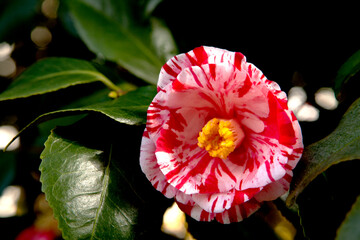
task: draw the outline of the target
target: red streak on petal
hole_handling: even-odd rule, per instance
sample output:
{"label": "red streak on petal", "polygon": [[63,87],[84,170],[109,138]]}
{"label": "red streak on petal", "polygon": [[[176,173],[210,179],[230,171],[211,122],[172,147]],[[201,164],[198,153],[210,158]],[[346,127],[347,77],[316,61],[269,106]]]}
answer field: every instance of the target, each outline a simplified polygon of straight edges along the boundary
{"label": "red streak on petal", "polygon": [[172,131],[163,129],[156,143],[157,148],[156,149],[157,153],[159,151],[170,153],[173,153],[173,149],[179,147],[182,143],[183,142],[177,139],[177,135]]}
{"label": "red streak on petal", "polygon": [[165,64],[164,63],[163,68],[166,72],[167,73],[172,76],[176,78],[178,74],[169,66],[170,65]]}
{"label": "red streak on petal", "polygon": [[224,200],[222,208],[223,206],[224,210],[227,204],[227,200]]}
{"label": "red streak on petal", "polygon": [[192,75],[193,75],[194,79],[198,86],[199,85],[200,87],[204,87],[203,86],[200,81],[198,77],[194,72],[192,68],[189,68]]}
{"label": "red streak on petal", "polygon": [[296,121],[297,119],[294,113],[292,111],[291,114],[292,120],[291,118],[292,121]]}
{"label": "red streak on petal", "polygon": [[151,127],[147,126],[147,130],[152,133],[154,133],[158,131],[162,126],[163,125],[158,125],[154,127]]}
{"label": "red streak on petal", "polygon": [[292,176],[291,175],[287,173],[284,177],[285,180],[290,183],[292,179]]}
{"label": "red streak on petal", "polygon": [[212,206],[211,210],[213,213],[216,206],[216,204],[218,200],[218,198],[216,198],[213,203]]}
{"label": "red streak on petal", "polygon": [[186,56],[189,60],[192,66],[197,66],[198,64],[196,60],[196,59],[193,58],[189,53],[185,53]]}
{"label": "red streak on petal", "polygon": [[184,131],[184,126],[187,126],[187,123],[185,119],[181,113],[176,113],[177,109],[168,110],[170,111],[170,116],[167,123],[168,124],[170,129],[174,129],[181,132]]}
{"label": "red streak on petal", "polygon": [[222,109],[220,109],[218,105],[213,98],[208,95],[207,94],[203,92],[199,92],[199,96],[213,105],[216,109],[211,110],[214,111],[218,113],[218,115],[222,115],[219,113],[222,113]]}
{"label": "red streak on petal", "polygon": [[174,60],[174,59],[171,60],[172,62],[175,66],[177,68],[180,70],[182,70],[182,69]]}
{"label": "red streak on petal", "polygon": [[248,69],[248,73],[251,78],[253,73],[252,70],[252,66],[253,65],[249,64]]}
{"label": "red streak on petal", "polygon": [[296,143],[296,139],[295,134],[292,123],[290,122],[286,124],[282,124],[280,127],[280,134],[279,143],[282,143],[280,144],[291,146]]}
{"label": "red streak on petal", "polygon": [[270,169],[270,163],[267,161],[265,161],[265,165],[268,176],[271,181],[274,182],[275,180],[272,176]]}
{"label": "red streak on petal", "polygon": [[193,54],[194,53],[197,60],[197,65],[199,65],[199,66],[203,64],[206,64],[208,61],[208,55],[205,50],[203,46],[199,47],[198,47],[193,50]]}
{"label": "red streak on petal", "polygon": [[239,90],[238,88],[238,97],[240,98],[244,96],[244,95],[248,93],[251,88],[252,84],[249,76],[248,74],[245,79],[244,84]]}
{"label": "red streak on petal", "polygon": [[244,191],[236,191],[232,205],[238,205],[244,202],[245,198],[244,197],[245,194]]}
{"label": "red streak on petal", "polygon": [[224,87],[224,91],[226,89],[229,83],[230,82],[226,81],[224,83],[223,89]]}
{"label": "red streak on petal", "polygon": [[244,57],[244,55],[238,52],[235,53],[234,66],[239,70],[241,70],[241,64]]}
{"label": "red streak on petal", "polygon": [[191,216],[191,211],[193,207],[194,206],[188,205],[186,205],[181,203],[177,201],[176,202],[177,204],[180,209],[184,212],[190,216]]}
{"label": "red streak on petal", "polygon": [[219,165],[220,164],[223,171],[224,172],[235,182],[236,182],[236,178],[232,173],[230,170],[223,161],[219,161]]}
{"label": "red streak on petal", "polygon": [[269,108],[269,115],[266,120],[266,129],[263,134],[268,137],[278,139],[280,144],[292,147],[296,142],[296,136],[293,124],[293,120],[289,118],[288,114],[285,111],[281,104],[281,100],[280,102],[273,93],[269,91],[267,98],[268,98]]}
{"label": "red streak on petal", "polygon": [[209,64],[210,72],[212,78],[215,79],[216,79],[216,64]]}
{"label": "red streak on petal", "polygon": [[157,88],[157,92],[162,92],[166,93],[166,90],[161,88],[158,86]]}
{"label": "red streak on petal", "polygon": [[143,134],[143,137],[150,138],[147,130],[145,130]]}
{"label": "red streak on petal", "polygon": [[200,219],[200,221],[210,221],[212,219],[211,214],[207,212],[204,210],[201,212]]}
{"label": "red streak on petal", "polygon": [[260,191],[260,188],[251,188],[241,191],[235,191],[235,196],[233,201],[232,206],[237,205],[244,203],[245,199],[245,195],[250,199],[256,194]]}
{"label": "red streak on petal", "polygon": [[[168,183],[166,183],[165,187],[164,187],[162,192],[160,192],[164,195],[166,195],[167,188],[168,188],[170,184]],[[155,186],[154,185],[154,187],[155,187]]]}
{"label": "red streak on petal", "polygon": [[178,80],[174,80],[172,84],[172,89],[176,91],[176,92],[180,92],[188,89],[183,83]]}
{"label": "red streak on petal", "polygon": [[297,148],[293,150],[295,151],[293,152],[300,154],[302,154],[303,150],[303,148]]}

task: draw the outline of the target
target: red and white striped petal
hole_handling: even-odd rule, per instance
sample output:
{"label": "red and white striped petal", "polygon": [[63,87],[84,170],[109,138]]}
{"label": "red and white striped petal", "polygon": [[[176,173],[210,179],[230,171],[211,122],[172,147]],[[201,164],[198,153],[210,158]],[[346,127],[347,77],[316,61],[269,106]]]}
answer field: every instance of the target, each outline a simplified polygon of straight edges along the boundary
{"label": "red and white striped petal", "polygon": [[256,188],[254,189],[249,189],[242,191],[238,191],[233,189],[225,193],[203,194],[195,194],[191,195],[192,200],[199,206],[206,211],[212,213],[220,213],[236,205],[242,204],[248,201],[254,197],[258,193],[263,189],[261,188]]}
{"label": "red and white striped petal", "polygon": [[184,204],[177,202],[180,209],[190,216],[196,220],[209,222],[215,219],[219,222],[224,224],[228,224],[234,222],[239,222],[248,217],[255,212],[261,207],[261,203],[253,198],[248,201],[242,204],[236,205],[220,213],[214,213],[206,211],[197,204],[193,202],[190,204]]}
{"label": "red and white striped petal", "polygon": [[204,194],[194,194],[193,193],[192,198],[197,205],[206,211],[212,213],[220,213],[227,209],[228,209],[232,206],[233,200],[234,202],[235,193],[234,189],[232,190],[224,193]]}
{"label": "red and white striped petal", "polygon": [[224,212],[216,214],[216,220],[221,223],[226,224],[228,224],[234,222],[239,222],[248,217],[255,212],[261,207],[261,203],[260,203],[254,199],[252,199],[240,205],[236,205],[229,209],[224,211]]}
{"label": "red and white striped petal", "polygon": [[[241,74],[235,67],[220,64],[213,66],[205,63],[201,68],[196,66],[188,68],[181,72],[178,79],[184,87],[174,89],[171,84],[166,87],[167,91],[159,92],[149,109],[150,114],[157,113],[148,117],[148,128],[153,141],[158,144],[157,155],[159,164],[168,181],[176,188],[189,194],[198,193],[210,193],[217,190],[227,191],[233,187],[233,181],[239,182],[243,180],[241,190],[263,186],[279,179],[284,175],[285,171],[281,164],[285,164],[287,160],[282,155],[283,147],[274,138],[284,135],[279,134],[278,123],[272,126],[271,132],[277,133],[276,135],[260,141],[253,137],[255,133],[262,133],[266,126],[269,116],[278,116],[278,107],[271,110],[268,105],[268,99],[264,96],[265,91],[270,97],[269,90],[257,91],[252,88],[260,88],[254,85],[245,86],[248,75]],[[242,125],[253,132],[247,132],[248,149],[246,158],[249,165],[251,161],[258,161],[258,164],[253,163],[254,169],[248,168],[246,173],[236,160],[224,163],[222,169],[231,169],[228,173],[219,175],[225,176],[224,181],[204,180],[217,178],[214,174],[219,165],[215,160],[211,160],[203,150],[197,149],[196,140],[199,131],[209,118],[207,115],[210,108],[222,118],[233,117],[234,111],[230,111],[237,99],[244,98],[245,106],[237,108],[237,115]],[[254,91],[256,93],[248,94],[241,92],[237,97],[232,95],[235,90],[242,90],[246,87],[248,92]],[[257,108],[246,111],[246,103]],[[195,166],[203,166],[200,171],[193,171]],[[201,113],[198,118],[194,118],[193,112]],[[165,136],[158,141],[161,130]],[[197,178],[198,174],[202,174],[202,182]],[[275,158],[274,164],[270,164],[270,160]],[[210,187],[215,182],[217,186]],[[223,89],[224,84],[229,88]],[[152,122],[152,118],[159,122]],[[260,80],[257,84],[263,84]],[[251,156],[257,156],[256,160]],[[256,112],[258,116],[250,111]],[[192,123],[190,128],[188,122]],[[157,130],[152,132],[153,128]],[[154,107],[158,105],[162,107]]]}
{"label": "red and white striped petal", "polygon": [[277,99],[283,101],[287,101],[287,97],[285,92],[281,91],[281,90],[278,84],[275,82],[268,80],[262,72],[262,71],[257,68],[257,67],[250,63],[247,63],[247,66],[248,72],[251,78],[254,82],[261,82],[265,83],[268,89],[275,95]]}
{"label": "red and white striped petal", "polygon": [[292,171],[287,169],[286,173],[284,177],[280,179],[265,186],[258,194],[254,196],[255,199],[260,202],[267,201],[271,201],[277,199],[278,197],[283,195],[289,190],[290,184],[292,177]]}
{"label": "red and white striped petal", "polygon": [[240,53],[236,52],[232,52],[225,50],[217,48],[211,47],[201,46],[187,53],[178,55],[167,61],[162,68],[160,72],[158,83],[158,91],[162,90],[170,83],[175,80],[180,72],[185,69],[192,66],[200,66],[204,64],[215,63],[213,64],[223,63],[227,63],[233,65],[240,70],[243,68],[246,63],[246,57]]}
{"label": "red and white striped petal", "polygon": [[197,204],[191,205],[187,205],[177,202],[178,207],[184,212],[188,215],[192,217],[194,219],[198,221],[203,221],[208,222],[212,221],[215,217],[215,213],[211,213],[207,212],[199,206]]}
{"label": "red and white striped petal", "polygon": [[[295,139],[295,144],[293,139],[289,145],[294,149],[293,154],[289,156],[289,162],[288,164],[294,168],[299,160],[302,154],[303,148],[302,135],[300,126],[295,116],[292,111],[288,109],[287,104],[287,98],[286,93],[282,91],[277,83],[269,80],[264,76],[262,72],[251,63],[247,63],[248,65],[248,72],[251,73],[252,79],[258,79],[264,82],[268,88],[274,95],[280,107],[287,115],[291,122],[291,127],[289,123],[287,129],[280,132],[286,136],[285,132],[291,133],[291,132],[295,133],[289,138]],[[292,128],[294,130],[287,131]],[[284,121],[280,121],[279,124]],[[271,104],[274,105],[274,103]]]}
{"label": "red and white striped petal", "polygon": [[229,161],[224,161],[219,158],[213,158],[203,149],[196,146],[198,145],[180,147],[178,152],[174,153],[170,152],[170,143],[166,139],[167,134],[163,134],[158,140],[156,153],[157,161],[163,174],[164,174],[168,182],[173,186],[186,194],[205,193],[227,192],[235,187],[237,181],[236,174],[238,166]]}
{"label": "red and white striped petal", "polygon": [[301,157],[303,152],[304,147],[302,139],[302,135],[301,130],[299,123],[293,113],[289,110],[288,111],[290,116],[292,116],[292,127],[293,127],[296,138],[296,141],[294,145],[293,143],[293,151],[291,155],[288,155],[288,161],[287,165],[291,167],[291,169],[294,169]]}
{"label": "red and white striped petal", "polygon": [[143,135],[141,146],[140,155],[140,165],[142,170],[145,174],[148,179],[152,184],[154,188],[163,193],[166,197],[171,198],[175,196],[177,190],[167,182],[165,177],[160,170],[155,155],[155,150],[156,146],[149,137],[146,129]]}
{"label": "red and white striped petal", "polygon": [[259,134],[252,134],[251,139],[246,143],[242,147],[248,150],[243,152],[238,155],[234,154],[228,158],[232,161],[236,161],[236,159],[243,159],[244,163],[244,170],[241,181],[236,189],[240,190],[245,190],[249,188],[256,188],[263,187],[272,182],[276,181],[284,176],[286,172],[285,165],[288,161],[287,157],[293,150],[278,143],[277,139],[268,139]]}

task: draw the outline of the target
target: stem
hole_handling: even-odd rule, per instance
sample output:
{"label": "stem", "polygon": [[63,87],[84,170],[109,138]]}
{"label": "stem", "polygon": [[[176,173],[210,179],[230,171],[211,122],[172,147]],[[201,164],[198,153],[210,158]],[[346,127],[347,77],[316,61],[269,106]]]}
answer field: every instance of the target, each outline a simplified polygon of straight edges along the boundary
{"label": "stem", "polygon": [[122,92],[122,89],[117,86],[106,77],[104,75],[100,74],[98,74],[99,78],[99,82],[100,81],[110,89],[117,92]]}

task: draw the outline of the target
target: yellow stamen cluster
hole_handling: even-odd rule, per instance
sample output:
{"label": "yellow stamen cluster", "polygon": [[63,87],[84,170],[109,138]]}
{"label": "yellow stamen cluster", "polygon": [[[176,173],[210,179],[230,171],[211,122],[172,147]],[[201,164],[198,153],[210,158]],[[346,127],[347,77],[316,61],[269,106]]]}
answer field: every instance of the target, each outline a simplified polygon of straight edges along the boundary
{"label": "yellow stamen cluster", "polygon": [[210,156],[217,157],[222,159],[226,159],[230,153],[234,151],[236,147],[240,144],[244,137],[244,134],[239,125],[236,121],[232,120],[225,120],[221,119],[213,118],[204,126],[199,134],[198,141],[198,146],[207,150]]}

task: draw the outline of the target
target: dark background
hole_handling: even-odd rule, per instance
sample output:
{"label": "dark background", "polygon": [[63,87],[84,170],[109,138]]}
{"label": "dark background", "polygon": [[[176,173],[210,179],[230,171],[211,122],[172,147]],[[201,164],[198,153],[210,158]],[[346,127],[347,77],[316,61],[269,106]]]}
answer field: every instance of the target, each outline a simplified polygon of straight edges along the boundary
{"label": "dark background", "polygon": [[[307,94],[309,103],[320,109],[320,119],[314,122],[301,122],[305,146],[321,139],[330,133],[337,125],[346,110],[354,100],[360,96],[358,76],[354,77],[343,89],[340,99],[340,105],[336,110],[330,111],[317,106],[314,100],[314,93],[321,87],[333,87],[336,74],[340,66],[354,53],[359,49],[360,37],[356,10],[359,6],[338,2],[322,4],[307,3],[303,1],[291,1],[291,4],[265,3],[258,1],[207,1],[185,0],[180,1],[164,0],[152,14],[164,20],[172,32],[180,52],[187,52],[200,45],[212,46],[241,52],[246,56],[248,61],[256,65],[269,79],[277,82],[286,93],[292,86],[303,86]],[[359,193],[354,187],[357,181],[356,175],[360,166],[356,163],[349,162],[330,168],[326,173],[319,176],[300,197],[299,202],[309,208],[303,214],[303,224],[308,226],[317,225],[307,235],[315,239],[333,239],[337,228]],[[42,57],[56,56],[81,58],[90,60],[94,58],[82,41],[66,31],[59,19],[49,20],[37,12],[32,20],[12,32],[9,41],[13,41],[17,44],[12,55],[21,69],[27,67]],[[49,110],[60,103],[55,99],[62,99],[66,94],[71,95],[80,89],[76,87],[59,94],[63,97],[51,97],[51,106],[44,107],[43,103],[48,97],[36,97],[26,101],[19,101],[4,105],[0,105],[2,113],[0,121],[4,122],[9,121],[7,116],[16,116],[19,128],[23,127],[44,111]],[[22,137],[23,152],[32,152],[18,164],[17,177],[13,182],[26,187],[29,209],[31,209],[34,199],[40,192],[40,184],[30,173],[37,173],[39,162],[38,156],[41,149],[25,149],[32,144],[32,134],[37,134],[36,129]],[[223,236],[220,231],[227,231],[226,235],[232,236],[245,228],[254,228],[254,218],[245,221],[240,229],[229,226],[221,227],[217,225],[200,224],[189,220],[190,228],[194,229],[194,236],[200,239],[208,239],[212,236]],[[53,36],[53,40],[45,50],[40,50],[30,41],[30,31],[39,24],[48,26]],[[33,221],[35,214],[29,214],[22,218],[0,220],[1,231],[9,226],[16,226],[18,232]],[[10,79],[0,78],[0,91],[10,83]],[[303,238],[302,233],[298,231],[298,239]],[[296,218],[290,212],[288,218]],[[22,113],[16,110],[21,105]]]}

